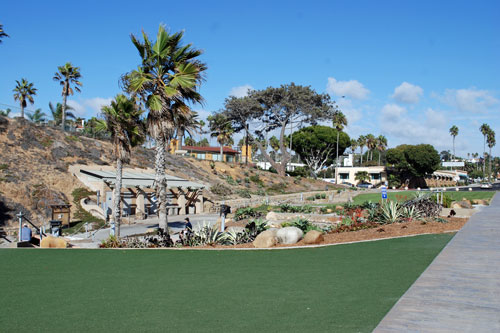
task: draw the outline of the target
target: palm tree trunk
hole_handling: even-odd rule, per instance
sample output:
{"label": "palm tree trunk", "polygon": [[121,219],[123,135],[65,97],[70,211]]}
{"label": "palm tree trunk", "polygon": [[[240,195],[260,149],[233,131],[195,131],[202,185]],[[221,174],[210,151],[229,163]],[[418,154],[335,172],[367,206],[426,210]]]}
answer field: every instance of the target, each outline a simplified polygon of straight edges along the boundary
{"label": "palm tree trunk", "polygon": [[489,158],[489,166],[488,170],[489,168],[488,175],[488,182],[491,183],[491,164],[492,154],[491,156],[492,152],[492,147],[490,147]]}
{"label": "palm tree trunk", "polygon": [[114,193],[113,204],[113,217],[110,234],[112,236],[120,236],[121,212],[120,206],[121,202],[122,168],[122,162],[119,157],[116,161],[116,176]]}
{"label": "palm tree trunk", "polygon": [[378,162],[379,167],[381,164],[381,151],[379,151]]}
{"label": "palm tree trunk", "polygon": [[21,118],[24,118],[24,107],[22,103],[20,104],[21,110]]}
{"label": "palm tree trunk", "polygon": [[338,157],[339,153],[338,149],[339,135],[339,131],[337,128],[337,132],[336,149],[336,157],[335,174],[335,184],[338,185]]}
{"label": "palm tree trunk", "polygon": [[248,144],[249,138],[249,132],[248,123],[245,123],[245,141],[246,149],[245,147],[246,154],[245,161],[245,165],[248,165],[249,153],[249,148]]}
{"label": "palm tree trunk", "polygon": [[220,143],[220,150],[221,162],[224,162],[223,147],[223,143]]}
{"label": "palm tree trunk", "polygon": [[166,140],[162,137],[156,138],[156,142],[155,171],[155,190],[157,198],[157,206],[159,222],[159,228],[163,230],[166,234],[169,232],[168,228],[167,205],[167,178],[165,173],[166,159]]}
{"label": "palm tree trunk", "polygon": [[486,143],[486,135],[484,135],[483,153],[483,180],[485,177],[485,171],[486,155],[486,149],[485,151]]}
{"label": "palm tree trunk", "polygon": [[454,160],[456,155],[455,154],[455,136],[453,136],[453,156]]}
{"label": "palm tree trunk", "polygon": [[66,92],[63,96],[63,101],[61,117],[62,122],[61,125],[63,131],[65,131],[66,112],[67,98],[67,86],[68,84],[66,82]]}
{"label": "palm tree trunk", "polygon": [[360,150],[361,150],[360,161],[360,166],[362,166],[363,160],[363,148],[361,145]]}

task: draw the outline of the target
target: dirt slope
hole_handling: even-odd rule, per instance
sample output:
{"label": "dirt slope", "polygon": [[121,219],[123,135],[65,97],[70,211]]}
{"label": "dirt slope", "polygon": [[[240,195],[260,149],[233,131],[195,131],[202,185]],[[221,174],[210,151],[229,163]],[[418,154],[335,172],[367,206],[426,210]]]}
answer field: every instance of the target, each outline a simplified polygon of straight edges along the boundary
{"label": "dirt slope", "polygon": [[[68,166],[72,164],[103,165],[114,165],[112,146],[110,142],[95,139],[69,133],[64,133],[58,129],[35,125],[24,119],[10,119],[0,116],[0,225],[10,224],[14,222],[15,214],[21,210],[29,215],[36,222],[46,221],[50,214],[49,204],[72,203],[73,199],[71,194],[74,189],[84,186],[68,172]],[[203,195],[212,200],[216,200],[259,195],[325,189],[325,182],[281,176],[243,165],[218,163],[214,165],[207,161],[199,161],[193,158],[167,154],[167,173],[208,185]],[[154,150],[141,147],[134,150],[130,166],[139,168],[154,167]]]}

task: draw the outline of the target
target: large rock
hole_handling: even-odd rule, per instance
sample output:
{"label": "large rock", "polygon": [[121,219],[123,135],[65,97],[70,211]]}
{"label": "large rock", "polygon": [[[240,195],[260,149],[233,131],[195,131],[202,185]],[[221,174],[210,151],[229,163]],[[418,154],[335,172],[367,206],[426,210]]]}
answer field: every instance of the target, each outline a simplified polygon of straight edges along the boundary
{"label": "large rock", "polygon": [[279,242],[283,244],[294,244],[296,243],[302,238],[303,234],[302,230],[296,227],[284,227],[286,228],[279,229],[276,234],[277,237]]}
{"label": "large rock", "polygon": [[304,243],[307,244],[320,244],[324,239],[323,235],[320,231],[314,230],[308,231],[304,238]]}
{"label": "large rock", "polygon": [[467,200],[463,200],[461,201],[453,202],[451,206],[451,208],[457,209],[458,208],[465,208],[469,209],[473,208],[471,202]]}
{"label": "large rock", "polygon": [[58,237],[48,236],[44,238],[43,238],[40,244],[41,249],[42,248],[66,248],[68,247],[68,243],[65,239]]}
{"label": "large rock", "polygon": [[277,231],[277,229],[273,228],[271,228],[259,234],[255,239],[252,244],[257,248],[268,248],[273,246],[277,244],[278,242],[278,238],[276,237]]}
{"label": "large rock", "polygon": [[269,221],[277,221],[278,219],[278,217],[276,213],[271,211],[272,212],[267,213],[266,217],[265,219]]}

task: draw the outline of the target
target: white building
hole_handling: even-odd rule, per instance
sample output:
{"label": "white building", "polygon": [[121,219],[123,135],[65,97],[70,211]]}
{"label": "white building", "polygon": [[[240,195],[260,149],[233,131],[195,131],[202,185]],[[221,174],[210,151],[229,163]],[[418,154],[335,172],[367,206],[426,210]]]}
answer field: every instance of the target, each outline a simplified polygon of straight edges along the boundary
{"label": "white building", "polygon": [[369,173],[370,179],[368,182],[374,185],[387,181],[387,175],[386,170],[384,166],[373,166],[371,167],[338,167],[338,174],[339,184],[346,183],[356,185],[361,182],[356,179],[356,174],[363,171]]}

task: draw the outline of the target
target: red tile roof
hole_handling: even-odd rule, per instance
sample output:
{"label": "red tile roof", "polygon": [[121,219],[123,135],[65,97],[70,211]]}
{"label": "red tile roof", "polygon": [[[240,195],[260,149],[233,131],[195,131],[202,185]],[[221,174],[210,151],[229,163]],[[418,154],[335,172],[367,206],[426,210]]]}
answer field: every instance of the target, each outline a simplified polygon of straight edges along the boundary
{"label": "red tile roof", "polygon": [[[184,150],[196,152],[207,152],[220,153],[220,147],[208,147],[190,146],[182,146],[182,150]],[[223,147],[223,153],[238,154],[239,152],[229,147]]]}

